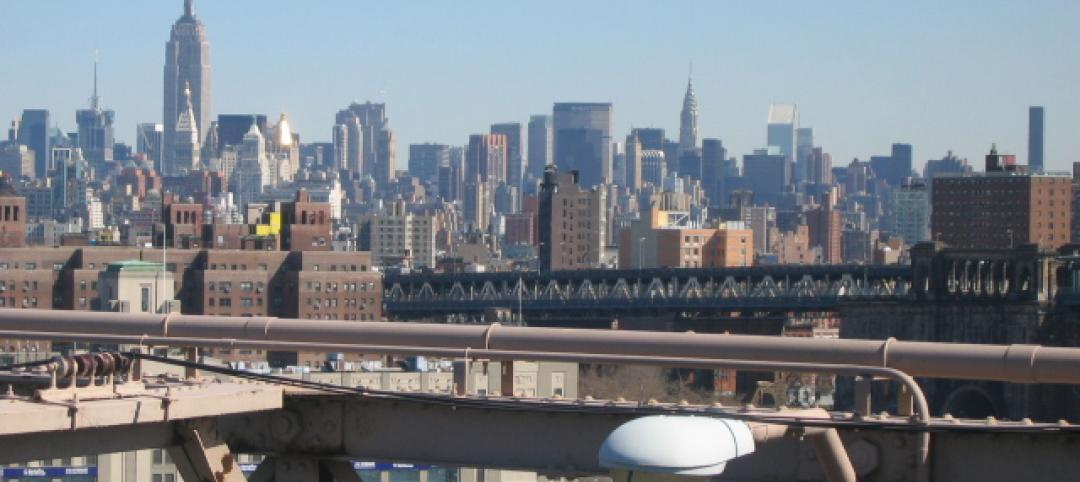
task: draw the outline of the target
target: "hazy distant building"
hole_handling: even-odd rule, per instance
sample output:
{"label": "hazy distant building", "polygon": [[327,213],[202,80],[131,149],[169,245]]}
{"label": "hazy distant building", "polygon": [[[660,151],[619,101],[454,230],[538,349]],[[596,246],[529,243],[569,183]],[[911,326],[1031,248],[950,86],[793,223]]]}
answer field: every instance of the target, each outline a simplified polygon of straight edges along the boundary
{"label": "hazy distant building", "polygon": [[[187,167],[186,160],[181,160],[179,166],[174,155],[179,152],[174,140],[177,136],[177,123],[182,111],[189,101],[194,114],[194,125],[206,129],[211,125],[211,78],[210,47],[205,28],[195,15],[193,0],[185,0],[183,15],[173,25],[170,38],[166,45],[166,58],[164,70],[164,112],[163,158],[159,166],[159,171],[166,175],[175,175],[182,172],[181,167]],[[200,145],[205,139],[206,133],[199,131],[196,136]]]}
{"label": "hazy distant building", "polygon": [[[394,144],[394,135],[390,128],[385,104],[368,102],[363,104],[353,103],[337,113],[335,120],[336,125],[346,124],[347,128],[349,151],[349,164],[355,163],[361,176],[371,176],[379,186],[387,186],[396,169],[396,154]],[[358,160],[353,159],[353,152],[361,154]]]}
{"label": "hazy distant building", "polygon": [[642,150],[640,156],[641,174],[642,182],[651,184],[662,188],[664,180],[667,176],[668,171],[665,153],[661,150],[653,150]]}
{"label": "hazy distant building", "polygon": [[560,172],[556,166],[545,168],[544,178],[540,193],[538,222],[540,243],[539,258],[541,268],[547,270],[567,270],[597,268],[601,261],[606,236],[606,189],[583,189],[576,172]]}
{"label": "hazy distant building", "polygon": [[680,136],[679,140],[680,158],[687,153],[694,153],[698,145],[698,129],[699,113],[691,76],[688,81],[680,117]]}
{"label": "hazy distant building", "polygon": [[554,163],[564,172],[574,170],[579,171],[580,185],[592,187],[612,178],[611,132],[612,128],[612,103],[556,103],[553,109],[554,141]]}
{"label": "hazy distant building", "polygon": [[136,151],[145,155],[151,165],[158,165],[161,159],[162,152],[164,125],[159,123],[141,123],[137,125],[136,136]]}
{"label": "hazy distant building", "polygon": [[666,141],[666,137],[665,130],[661,128],[635,128],[631,130],[631,135],[636,135],[643,149],[654,150],[664,150]]}
{"label": "hazy distant building", "polygon": [[449,166],[449,149],[448,145],[429,143],[410,145],[409,151],[408,170],[411,175],[434,186],[438,184],[439,180],[439,169],[444,166]]}
{"label": "hazy distant building", "polygon": [[756,204],[766,204],[777,206],[782,196],[791,184],[791,159],[775,146],[772,146],[768,149],[756,149],[753,154],[743,156],[743,174],[744,186],[752,191]]}
{"label": "hazy distant building", "polygon": [[463,227],[466,232],[487,232],[489,227],[492,208],[492,192],[489,183],[482,181],[478,175],[468,177],[468,181],[464,183],[462,195],[464,220]]}
{"label": "hazy distant building", "polygon": [[963,174],[972,172],[972,167],[968,164],[967,160],[954,155],[952,151],[948,151],[946,155],[941,159],[927,161],[924,171],[924,178],[928,179],[932,179],[941,175],[950,174]]}
{"label": "hazy distant building", "polygon": [[245,137],[250,131],[252,124],[255,124],[260,133],[265,133],[269,132],[269,124],[267,116],[262,114],[222,114],[217,117],[217,133],[219,150],[218,155],[228,146],[240,146],[243,142]]}
{"label": "hazy distant building", "polygon": [[237,160],[235,168],[229,175],[229,189],[237,198],[237,204],[242,207],[259,200],[266,186],[274,185],[274,177],[265,151],[266,146],[265,139],[253,121],[242,143],[237,150]]}
{"label": "hazy distant building", "polygon": [[534,179],[538,180],[542,177],[545,166],[553,163],[552,117],[547,115],[534,115],[530,117],[528,128],[528,147],[527,151],[528,173]]}
{"label": "hazy distant building", "polygon": [[728,176],[727,151],[720,139],[705,138],[702,142],[702,186],[712,205],[720,205],[726,196],[726,180]]}
{"label": "hazy distant building", "polygon": [[807,170],[806,171],[807,177],[805,181],[810,184],[819,185],[828,185],[832,183],[832,162],[831,155],[824,152],[821,147],[814,147],[811,151],[806,163]]}
{"label": "hazy distant building", "polygon": [[35,158],[35,176],[42,177],[48,175],[49,170],[52,166],[51,156],[52,144],[49,134],[50,122],[50,115],[48,110],[40,109],[29,109],[23,111],[20,119],[17,139],[19,143],[27,146],[33,150]]}
{"label": "hazy distant building", "polygon": [[632,192],[641,188],[643,183],[642,160],[642,145],[635,131],[627,137],[624,158],[626,177],[625,179],[626,185]]}
{"label": "hazy distant building", "polygon": [[920,179],[910,179],[899,188],[894,191],[894,218],[893,233],[902,237],[905,243],[911,245],[930,240],[929,224],[930,220],[930,203],[929,192],[924,181]]}
{"label": "hazy distant building", "polygon": [[1029,172],[1035,173],[1042,172],[1044,168],[1044,107],[1040,106],[1030,106],[1029,111],[1028,155]]}
{"label": "hazy distant building", "polygon": [[767,134],[767,146],[779,148],[779,154],[794,162],[795,150],[796,130],[798,126],[798,115],[797,106],[793,104],[772,104],[769,108]]}
{"label": "hazy distant building", "polygon": [[872,156],[870,160],[870,166],[877,178],[883,180],[893,187],[900,187],[903,183],[904,179],[912,175],[912,161],[913,153],[911,144],[893,143],[890,156]]}
{"label": "hazy distant building", "polygon": [[466,152],[466,168],[465,175],[467,179],[472,179],[475,175],[482,182],[488,183],[493,187],[501,182],[505,182],[507,169],[507,140],[505,136],[496,134],[476,134],[469,137],[469,143]]}
{"label": "hazy distant building", "polygon": [[808,180],[811,176],[810,158],[813,152],[814,146],[814,132],[813,128],[807,127],[801,127],[796,129],[795,159],[793,169],[793,182],[798,183]]}
{"label": "hazy distant building", "polygon": [[110,162],[114,159],[113,150],[115,142],[113,125],[115,118],[115,111],[102,109],[98,92],[97,62],[95,60],[93,91],[89,109],[81,109],[76,111],[76,122],[78,130],[78,146],[82,149],[84,157],[94,167],[100,169],[106,162]]}
{"label": "hazy distant building", "polygon": [[506,177],[505,181],[508,185],[520,188],[525,168],[523,154],[523,128],[521,124],[516,122],[503,123],[493,124],[490,129],[491,134],[506,136]]}
{"label": "hazy distant building", "polygon": [[34,151],[25,145],[14,143],[0,144],[0,172],[10,176],[14,179],[22,178],[33,179],[36,177],[35,170],[35,155]]}

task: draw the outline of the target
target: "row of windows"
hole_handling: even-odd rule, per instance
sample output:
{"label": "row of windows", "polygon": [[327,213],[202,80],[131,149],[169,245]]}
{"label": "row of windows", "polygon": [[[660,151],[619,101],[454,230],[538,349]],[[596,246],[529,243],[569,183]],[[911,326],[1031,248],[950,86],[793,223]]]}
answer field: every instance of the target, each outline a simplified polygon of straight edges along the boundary
{"label": "row of windows", "polygon": [[[353,272],[358,271],[358,265],[354,264],[349,265],[343,264],[332,264],[328,266],[328,270],[332,272],[341,271],[351,271]],[[312,271],[320,271],[321,269],[320,264],[313,264],[312,267]],[[359,265],[359,271],[367,271],[368,269],[367,265]]]}
{"label": "row of windows", "polygon": [[[262,307],[264,303],[263,298],[255,298],[245,297],[239,299],[239,306],[244,307],[256,307],[254,306]],[[216,306],[221,307],[231,307],[233,303],[232,298],[222,297],[217,299]],[[211,297],[206,299],[209,307],[215,307],[215,298]]]}
{"label": "row of windows", "polygon": [[[238,283],[240,292],[250,292],[254,291],[259,293],[263,292],[265,285],[262,281],[255,282],[249,281],[242,281]],[[209,281],[206,286],[208,292],[219,291],[226,293],[232,292],[232,281],[223,281],[219,282]]]}
{"label": "row of windows", "polygon": [[[20,269],[20,262],[4,262],[0,262],[0,270],[15,269]],[[38,269],[38,262],[22,262],[21,266],[24,270],[31,271]],[[62,271],[64,268],[64,263],[57,262],[52,264],[52,269],[55,271]]]}
{"label": "row of windows", "polygon": [[339,306],[339,302],[342,306],[351,307],[364,308],[374,304],[375,300],[374,298],[351,298],[340,300],[336,298],[326,298],[325,300],[321,298],[306,298],[305,301],[306,305],[310,306],[317,310],[324,306],[328,308],[335,308]]}
{"label": "row of windows", "polygon": [[339,288],[343,291],[348,292],[367,291],[375,289],[375,282],[345,282],[341,283],[337,282],[326,282],[324,287],[323,282],[315,281],[308,281],[305,288],[309,291],[321,292],[325,289],[326,292],[337,292]]}
{"label": "row of windows", "polygon": [[[220,263],[212,263],[207,266],[211,270],[221,270],[246,271],[248,268],[246,264],[240,264],[232,263],[234,264]],[[260,271],[268,271],[268,265],[264,263],[257,264],[257,269]]]}
{"label": "row of windows", "polygon": [[358,320],[362,321],[375,320],[375,315],[368,313],[348,313],[340,316],[336,313],[329,313],[321,315],[308,313],[303,317],[306,319],[311,319],[316,320],[320,319],[325,320]]}
{"label": "row of windows", "polygon": [[[36,308],[39,306],[37,297],[22,297],[21,308]],[[19,305],[14,297],[6,298],[0,297],[0,307],[18,307]]]}
{"label": "row of windows", "polygon": [[[5,283],[4,281],[0,281],[0,292],[4,292],[8,290],[14,290],[18,289],[18,283],[15,281],[9,281]],[[39,281],[22,281],[22,291],[39,290]]]}

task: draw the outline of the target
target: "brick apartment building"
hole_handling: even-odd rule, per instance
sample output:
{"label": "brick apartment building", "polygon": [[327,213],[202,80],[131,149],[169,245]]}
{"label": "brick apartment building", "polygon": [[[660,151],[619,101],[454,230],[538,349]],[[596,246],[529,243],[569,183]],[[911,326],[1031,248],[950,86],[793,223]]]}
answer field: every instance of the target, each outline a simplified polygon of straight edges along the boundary
{"label": "brick apartment building", "polygon": [[931,225],[933,239],[957,248],[1006,249],[1024,244],[1036,244],[1045,248],[1057,249],[1071,242],[1072,194],[1073,177],[1067,174],[1039,173],[1025,173],[1023,167],[1015,164],[1015,155],[998,155],[995,148],[986,158],[986,174],[943,175],[933,179]]}
{"label": "brick apartment building", "polygon": [[[97,311],[108,309],[99,298],[99,276],[110,264],[134,260],[162,262],[174,276],[173,294],[184,314],[231,316],[269,316],[305,319],[376,321],[382,320],[382,280],[380,274],[371,270],[371,254],[363,252],[203,250],[134,248],[118,247],[62,247],[58,248],[0,248],[0,308],[19,308]],[[279,363],[316,365],[323,359],[321,354],[294,354],[277,354]],[[230,361],[257,361],[268,358],[269,354],[232,352],[217,349],[214,354]],[[28,341],[0,340],[0,351],[27,350]],[[36,350],[47,350],[48,343],[37,343]]]}

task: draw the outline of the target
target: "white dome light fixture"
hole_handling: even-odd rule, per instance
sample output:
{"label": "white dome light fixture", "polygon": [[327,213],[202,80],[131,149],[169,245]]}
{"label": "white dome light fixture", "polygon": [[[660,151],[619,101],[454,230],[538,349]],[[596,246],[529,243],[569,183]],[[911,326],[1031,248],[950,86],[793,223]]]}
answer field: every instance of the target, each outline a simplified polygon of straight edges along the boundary
{"label": "white dome light fixture", "polygon": [[651,477],[634,477],[635,472],[650,474],[666,474],[665,480],[672,480],[671,476],[708,477],[721,474],[730,460],[754,452],[755,448],[752,432],[747,424],[741,421],[707,417],[655,415],[638,418],[621,425],[605,439],[599,451],[599,465],[619,475],[624,472],[638,481]]}

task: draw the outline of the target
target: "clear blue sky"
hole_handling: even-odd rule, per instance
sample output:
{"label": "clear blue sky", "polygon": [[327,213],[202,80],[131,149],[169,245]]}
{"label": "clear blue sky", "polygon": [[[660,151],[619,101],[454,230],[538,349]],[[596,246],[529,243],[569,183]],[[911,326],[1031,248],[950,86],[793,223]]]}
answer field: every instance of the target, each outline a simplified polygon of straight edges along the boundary
{"label": "clear blue sky", "polygon": [[[431,141],[461,145],[495,121],[526,121],[530,114],[549,113],[553,101],[613,101],[617,139],[632,126],[663,126],[674,139],[689,61],[693,60],[703,137],[721,137],[733,154],[741,155],[764,144],[767,107],[772,102],[797,102],[804,126],[814,126],[819,142],[838,164],[884,152],[896,141],[913,143],[918,165],[951,149],[979,166],[992,141],[1026,162],[1027,106],[1047,106],[1046,153],[1048,169],[1065,169],[1080,158],[1080,1],[785,1],[613,2],[556,0],[540,2],[196,0],[197,13],[207,27],[212,47],[214,113],[287,113],[305,141],[327,140],[335,111],[353,100],[386,101],[398,140],[398,163],[405,168],[408,143]],[[182,0],[1,0],[0,45],[5,54],[0,67],[0,118],[5,124],[26,108],[49,108],[62,129],[74,130],[74,110],[86,105],[91,89],[91,63],[95,47],[101,51],[101,94],[107,107],[117,110],[118,139],[133,142],[136,122],[161,121],[162,69],[169,28],[182,10]]]}

